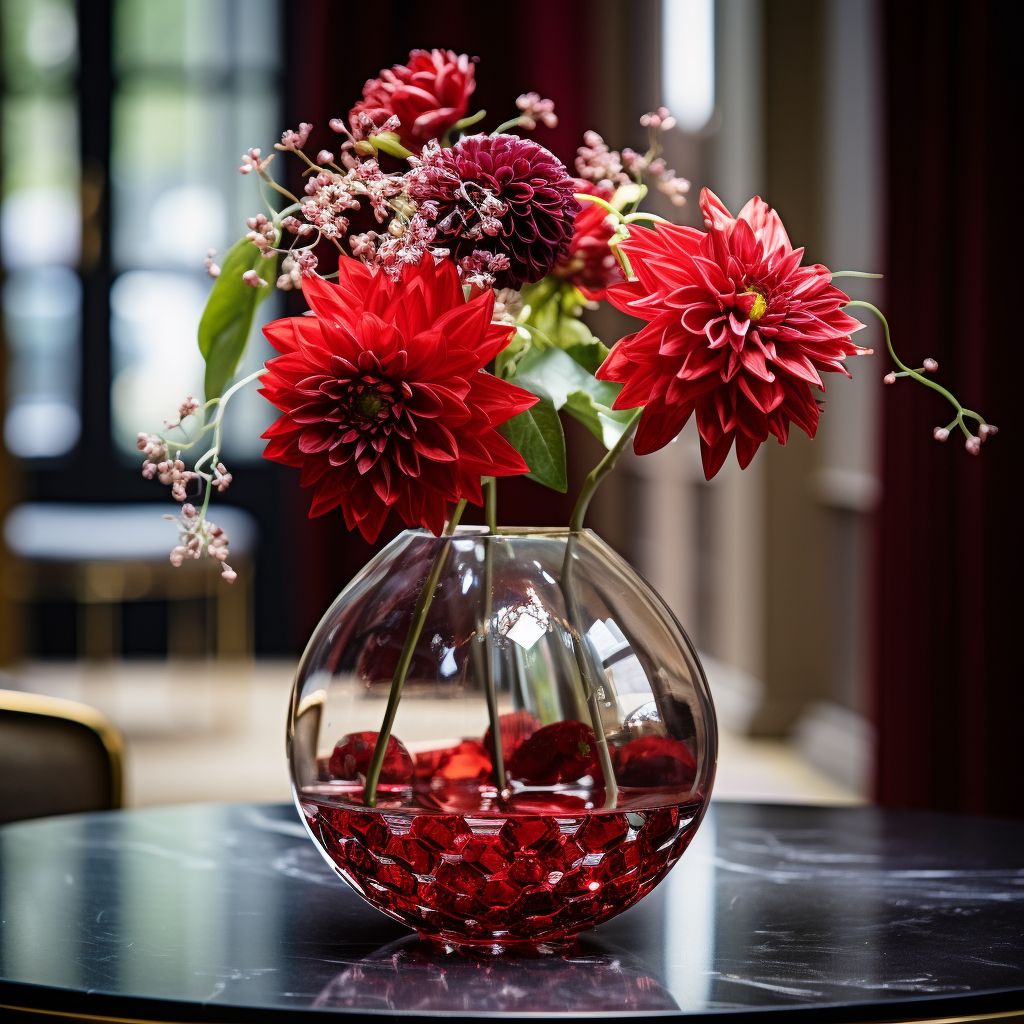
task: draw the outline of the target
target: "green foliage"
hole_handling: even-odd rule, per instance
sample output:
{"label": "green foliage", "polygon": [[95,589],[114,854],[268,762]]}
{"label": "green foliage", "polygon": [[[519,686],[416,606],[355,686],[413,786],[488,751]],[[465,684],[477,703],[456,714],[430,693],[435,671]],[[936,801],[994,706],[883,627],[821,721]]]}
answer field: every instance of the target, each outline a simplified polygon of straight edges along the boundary
{"label": "green foliage", "polygon": [[272,285],[277,276],[277,258],[263,258],[255,244],[244,237],[231,248],[222,262],[220,275],[216,280],[201,318],[198,333],[199,348],[206,362],[205,389],[207,400],[219,397],[235,373],[244,354],[257,306],[272,292],[266,285],[254,288],[244,282],[241,275],[254,268],[268,285]]}
{"label": "green foliage", "polygon": [[[517,362],[514,383],[536,394],[543,394],[550,398],[556,410],[562,409],[585,426],[609,449],[613,448],[622,435],[632,415],[632,410],[614,411],[611,406],[622,387],[617,384],[598,380],[565,350],[551,346],[546,348],[533,347]],[[598,352],[585,347],[581,356],[593,365]],[[601,345],[595,339],[591,344]]]}
{"label": "green foliage", "polygon": [[535,391],[540,399],[533,407],[505,422],[498,429],[523,457],[530,469],[526,477],[562,493],[567,491],[566,459],[564,435],[555,406],[550,398]]}

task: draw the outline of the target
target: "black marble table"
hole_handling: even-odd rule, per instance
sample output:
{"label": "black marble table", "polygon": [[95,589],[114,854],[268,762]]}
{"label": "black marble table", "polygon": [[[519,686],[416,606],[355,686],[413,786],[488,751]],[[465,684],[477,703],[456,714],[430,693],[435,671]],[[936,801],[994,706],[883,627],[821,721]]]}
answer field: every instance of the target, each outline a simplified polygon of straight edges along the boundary
{"label": "black marble table", "polygon": [[1024,1012],[1024,824],[918,813],[715,803],[688,853],[657,890],[631,910],[586,935],[572,954],[543,958],[468,959],[435,951],[365,904],[329,870],[288,805],[199,805],[54,818],[0,828],[0,1019],[43,1020],[71,1012],[104,1019],[237,1021],[294,1020],[307,1015],[374,1020],[407,1014],[476,1018],[634,1016],[825,1021],[915,1020]]}

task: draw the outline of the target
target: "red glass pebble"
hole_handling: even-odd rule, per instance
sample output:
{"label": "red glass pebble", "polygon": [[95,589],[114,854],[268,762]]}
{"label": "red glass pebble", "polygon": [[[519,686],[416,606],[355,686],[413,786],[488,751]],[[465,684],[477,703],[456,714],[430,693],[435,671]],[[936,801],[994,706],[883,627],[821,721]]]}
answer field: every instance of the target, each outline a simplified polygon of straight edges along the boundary
{"label": "red glass pebble", "polygon": [[680,829],[680,810],[674,806],[639,812],[607,812],[566,815],[511,815],[501,821],[482,815],[424,813],[402,814],[352,808],[345,810],[309,799],[318,807],[313,828],[332,860],[365,898],[425,934],[455,943],[496,948],[519,944],[566,943],[581,930],[624,910],[651,890],[683,852],[691,833]]}
{"label": "red glass pebble", "polygon": [[616,778],[620,785],[632,787],[691,786],[696,774],[696,763],[692,753],[685,743],[668,737],[646,736],[632,741],[617,751]]}
{"label": "red glass pebble", "polygon": [[[369,768],[379,733],[370,731],[348,734],[338,742],[329,761],[329,772],[336,778],[348,781],[354,781],[365,776]],[[388,740],[379,782],[390,784],[403,784],[412,781],[414,769],[412,757],[404,745],[392,735]]]}
{"label": "red glass pebble", "polygon": [[577,780],[587,775],[600,776],[594,731],[583,722],[561,721],[540,729],[527,739],[513,754],[510,764],[510,774],[517,780],[538,785]]}
{"label": "red glass pebble", "polygon": [[467,740],[445,752],[440,758],[433,774],[433,779],[447,781],[485,781],[493,770],[491,758],[485,746],[475,741]]}
{"label": "red glass pebble", "polygon": [[577,834],[576,840],[579,845],[590,852],[603,852],[612,849],[624,840],[629,830],[628,823],[621,814],[590,815]]}
{"label": "red glass pebble", "polygon": [[[499,716],[499,725],[502,747],[503,761],[506,767],[510,765],[512,757],[522,744],[541,728],[541,721],[525,709]],[[493,759],[493,732],[489,727],[482,743]]]}
{"label": "red glass pebble", "polygon": [[423,841],[439,850],[450,851],[465,844],[471,836],[471,832],[461,817],[454,815],[436,815],[427,814],[415,816],[410,831],[410,836]]}

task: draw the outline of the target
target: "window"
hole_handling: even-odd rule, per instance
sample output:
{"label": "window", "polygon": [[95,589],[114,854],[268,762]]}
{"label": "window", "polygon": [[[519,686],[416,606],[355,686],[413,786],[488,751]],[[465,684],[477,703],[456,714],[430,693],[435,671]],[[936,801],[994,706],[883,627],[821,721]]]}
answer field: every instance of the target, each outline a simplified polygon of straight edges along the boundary
{"label": "window", "polygon": [[714,0],[662,0],[662,101],[675,117],[679,127],[685,131],[700,131],[710,119],[715,106],[714,73]]}
{"label": "window", "polygon": [[[224,251],[244,232],[245,218],[259,212],[259,198],[251,179],[238,175],[239,156],[254,144],[267,148],[280,134],[277,47],[271,43],[277,11],[274,0],[117,0],[113,12],[114,91],[111,110],[112,261],[115,278],[111,291],[111,427],[118,449],[135,461],[137,431],[158,427],[160,415],[170,416],[185,396],[203,394],[203,363],[196,344],[196,332],[211,281],[202,268],[208,247]],[[258,434],[273,418],[273,410],[250,389],[234,403],[226,424],[225,459],[234,460],[257,458],[263,449]],[[255,331],[244,372],[258,367],[270,350]],[[277,296],[261,306],[262,323],[282,314]]]}
{"label": "window", "polygon": [[3,37],[4,89],[2,108],[3,172],[0,235],[6,278],[3,288],[4,327],[9,357],[7,411],[2,433],[8,450],[22,458],[43,459],[63,455],[75,447],[81,433],[80,382],[81,287],[75,268],[80,260],[81,227],[78,119],[74,80],[77,63],[77,25],[72,0],[4,0],[1,9]]}

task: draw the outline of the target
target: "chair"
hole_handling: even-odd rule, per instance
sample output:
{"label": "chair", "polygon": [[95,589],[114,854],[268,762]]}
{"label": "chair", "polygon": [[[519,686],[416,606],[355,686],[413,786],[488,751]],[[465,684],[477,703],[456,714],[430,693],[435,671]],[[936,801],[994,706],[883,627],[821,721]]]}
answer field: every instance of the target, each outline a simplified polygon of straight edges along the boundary
{"label": "chair", "polygon": [[[117,657],[121,649],[121,605],[127,601],[164,600],[168,602],[168,654],[192,657],[214,652],[219,658],[246,657],[252,654],[253,634],[251,621],[252,553],[258,528],[252,516],[240,508],[221,505],[214,518],[230,537],[230,563],[239,575],[233,586],[220,581],[220,563],[213,559],[188,560],[178,569],[169,564],[168,554],[177,541],[176,526],[162,518],[162,514],[179,512],[179,506],[148,504],[101,505],[39,502],[19,505],[8,514],[3,530],[7,546],[20,563],[20,579],[14,588],[20,599],[75,601],[78,611],[79,653],[94,660]],[[207,650],[196,650],[195,636],[207,636]],[[198,601],[206,605],[206,623],[195,614]]]}
{"label": "chair", "polygon": [[102,714],[87,705],[57,698],[0,689],[0,823],[60,814],[119,808],[123,799],[123,743],[120,733]]}

